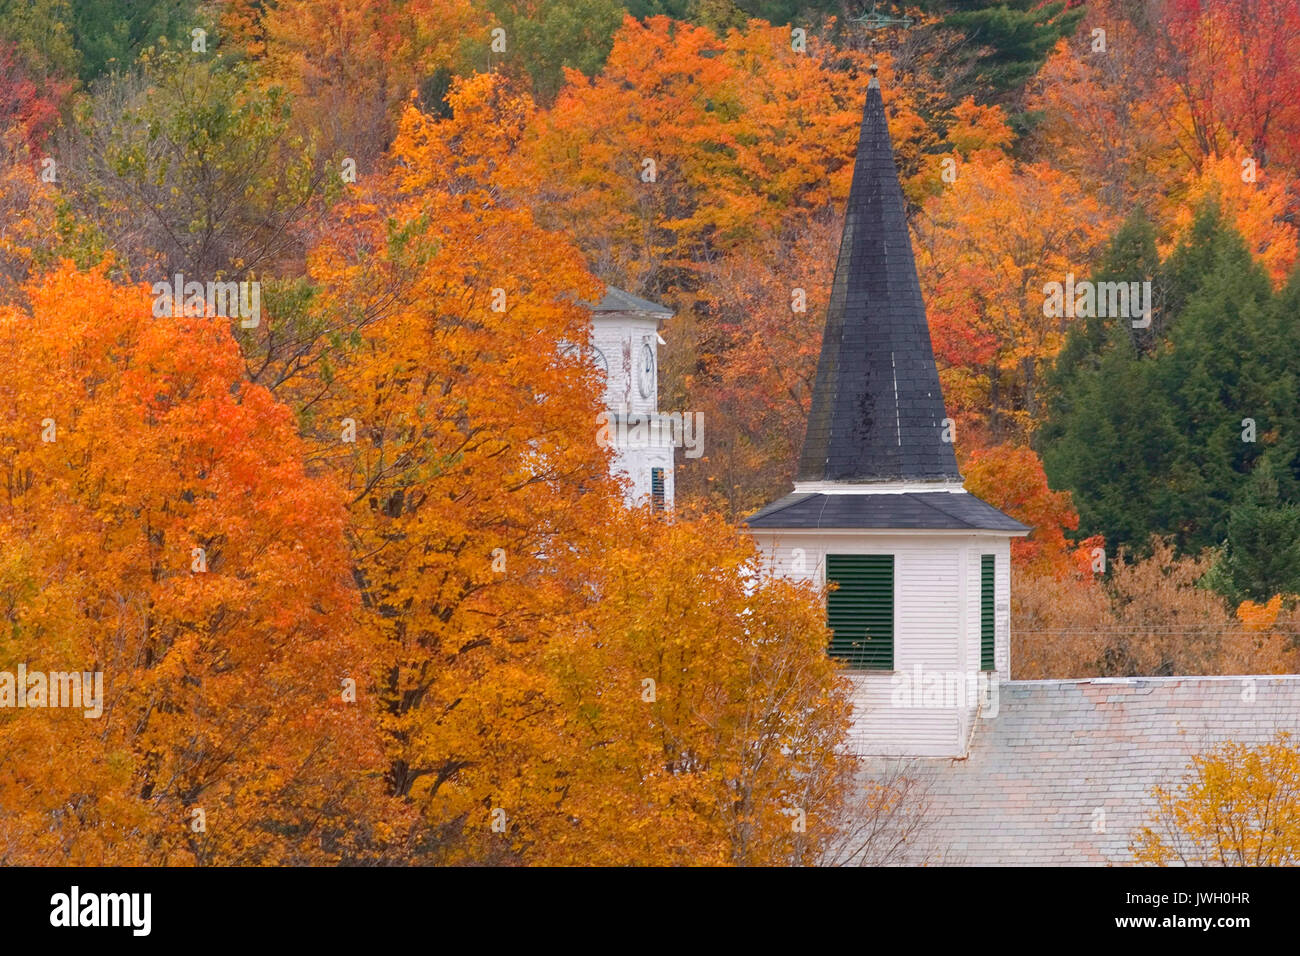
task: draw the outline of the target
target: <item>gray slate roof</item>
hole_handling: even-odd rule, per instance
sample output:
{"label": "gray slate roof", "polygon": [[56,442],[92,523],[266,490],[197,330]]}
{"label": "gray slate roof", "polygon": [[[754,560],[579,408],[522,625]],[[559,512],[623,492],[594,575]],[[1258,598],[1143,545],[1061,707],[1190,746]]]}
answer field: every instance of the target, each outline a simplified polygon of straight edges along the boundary
{"label": "gray slate roof", "polygon": [[585,303],[594,313],[638,313],[651,315],[666,319],[672,316],[672,311],[663,305],[643,299],[611,286],[607,286],[604,297],[597,304]]}
{"label": "gray slate roof", "polygon": [[[1191,756],[1227,739],[1251,745],[1268,742],[1279,730],[1300,731],[1300,675],[1282,676],[1134,678],[1104,680],[1003,682],[999,690],[997,717],[978,721],[967,759],[917,759],[907,769],[931,786],[929,826],[913,852],[918,856],[927,848],[944,853],[948,864],[999,865],[1099,865],[1132,863],[1128,847],[1134,831],[1149,822],[1152,788],[1182,783]],[[884,760],[872,759],[869,772],[881,772]],[[1095,832],[1096,821],[1104,822],[1104,832]]]}
{"label": "gray slate roof", "polygon": [[952,444],[943,440],[944,403],[933,354],[880,88],[874,77],[869,85],[842,239],[828,306],[826,325],[798,477],[802,481],[960,480]]}
{"label": "gray slate roof", "polygon": [[1029,528],[969,493],[933,492],[918,493],[844,494],[797,493],[788,495],[769,505],[747,519],[746,524],[752,529],[821,529],[994,530],[1020,534],[1029,532]]}

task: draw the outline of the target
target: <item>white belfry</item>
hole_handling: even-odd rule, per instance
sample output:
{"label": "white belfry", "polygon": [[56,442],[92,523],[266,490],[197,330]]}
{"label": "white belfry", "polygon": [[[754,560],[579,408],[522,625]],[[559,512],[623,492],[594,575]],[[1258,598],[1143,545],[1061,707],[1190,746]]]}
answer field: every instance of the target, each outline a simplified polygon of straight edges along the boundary
{"label": "white belfry", "polygon": [[629,504],[651,503],[656,509],[671,510],[674,499],[674,440],[681,437],[665,426],[658,407],[659,331],[672,312],[663,306],[610,287],[600,302],[592,307],[591,349],[594,362],[606,375],[604,434],[608,434],[616,450],[613,470],[630,478]]}

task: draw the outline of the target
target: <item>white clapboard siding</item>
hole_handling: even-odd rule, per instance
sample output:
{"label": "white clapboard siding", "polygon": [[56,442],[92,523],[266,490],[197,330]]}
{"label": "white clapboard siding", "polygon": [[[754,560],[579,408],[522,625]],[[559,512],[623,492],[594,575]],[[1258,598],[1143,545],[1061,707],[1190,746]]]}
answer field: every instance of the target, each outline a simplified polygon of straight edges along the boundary
{"label": "white clapboard siding", "polygon": [[964,701],[950,708],[898,707],[892,701],[900,674],[913,675],[918,664],[924,672],[951,674],[979,673],[980,637],[981,554],[995,554],[995,663],[1001,678],[1008,677],[1009,540],[1005,536],[964,532],[942,533],[855,532],[851,533],[754,531],[767,573],[824,585],[826,554],[892,554],[895,558],[894,673],[851,673],[855,710],[849,748],[859,755],[964,756],[974,714]]}
{"label": "white clapboard siding", "polygon": [[892,674],[870,675],[851,674],[849,678],[854,688],[854,717],[849,733],[850,751],[861,756],[956,756],[961,754],[962,721],[958,711],[947,709],[910,708],[898,709],[891,702],[894,680]]}
{"label": "white clapboard siding", "polygon": [[657,320],[616,314],[599,314],[593,319],[590,337],[591,344],[603,354],[608,366],[606,406],[635,415],[658,411],[657,390],[657,375],[649,397],[642,397],[637,372],[643,343],[648,344],[656,354],[656,374],[658,370]]}
{"label": "white clapboard siding", "polygon": [[[605,395],[606,408],[618,414],[640,416],[657,413],[658,320],[646,316],[618,313],[598,313],[593,319],[590,331],[590,344],[601,352],[608,367]],[[656,467],[664,468],[664,496],[666,505],[671,509],[675,500],[675,451],[673,445],[665,444],[616,449],[610,466],[612,472],[626,476],[632,482],[627,497],[629,504],[643,503],[650,497],[652,489],[651,470]],[[656,355],[656,375],[649,397],[642,396],[638,369],[643,345],[649,345]],[[667,443],[669,436],[665,433],[654,437]],[[621,438],[614,432],[611,436],[617,441]]]}
{"label": "white clapboard siding", "polygon": [[995,658],[999,677],[1004,680],[1010,680],[1010,617],[1011,587],[1010,542],[1006,538],[997,543],[997,558],[995,582],[995,607],[996,627]]}
{"label": "white clapboard siding", "polygon": [[674,454],[672,447],[656,447],[644,448],[639,447],[628,449],[616,449],[611,464],[611,472],[627,475],[633,485],[628,495],[629,502],[637,502],[649,497],[652,490],[651,469],[658,466],[664,469],[664,489],[665,501],[670,508],[675,500]]}
{"label": "white clapboard siding", "polygon": [[959,641],[961,626],[961,609],[959,603],[959,552],[953,548],[916,547],[895,550],[894,573],[894,660],[896,669],[909,670],[916,664],[948,670],[959,668]]}

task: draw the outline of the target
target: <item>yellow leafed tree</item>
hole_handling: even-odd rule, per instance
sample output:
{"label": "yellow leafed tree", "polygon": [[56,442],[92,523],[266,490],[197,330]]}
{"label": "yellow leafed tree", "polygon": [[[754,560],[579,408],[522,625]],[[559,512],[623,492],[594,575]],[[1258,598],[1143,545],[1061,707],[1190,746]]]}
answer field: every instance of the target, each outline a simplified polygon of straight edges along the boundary
{"label": "yellow leafed tree", "polygon": [[1132,850],[1137,862],[1158,865],[1280,866],[1300,864],[1300,751],[1285,732],[1271,742],[1253,747],[1231,741],[1193,758],[1189,779],[1181,789],[1157,788],[1153,795],[1158,803],[1152,821],[1135,835]]}

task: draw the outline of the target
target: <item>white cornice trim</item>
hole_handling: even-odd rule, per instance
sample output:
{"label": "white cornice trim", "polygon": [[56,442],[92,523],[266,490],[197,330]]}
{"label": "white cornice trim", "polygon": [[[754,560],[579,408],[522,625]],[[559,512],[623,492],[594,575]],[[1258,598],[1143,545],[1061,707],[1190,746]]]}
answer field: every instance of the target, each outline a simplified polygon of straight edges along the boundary
{"label": "white cornice trim", "polygon": [[657,331],[662,329],[667,321],[673,317],[673,312],[663,312],[621,311],[615,312],[592,312],[592,323],[608,322],[614,324],[620,322],[627,325],[629,321],[639,324],[653,323]]}
{"label": "white cornice trim", "polygon": [[868,483],[858,483],[831,481],[817,481],[801,482],[795,481],[794,494],[826,494],[831,495],[868,494],[898,494],[942,492],[946,493],[963,494],[967,493],[963,482],[957,481],[882,482]]}

